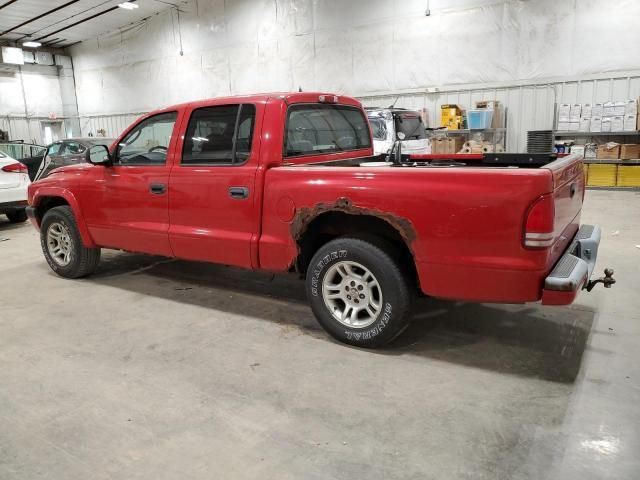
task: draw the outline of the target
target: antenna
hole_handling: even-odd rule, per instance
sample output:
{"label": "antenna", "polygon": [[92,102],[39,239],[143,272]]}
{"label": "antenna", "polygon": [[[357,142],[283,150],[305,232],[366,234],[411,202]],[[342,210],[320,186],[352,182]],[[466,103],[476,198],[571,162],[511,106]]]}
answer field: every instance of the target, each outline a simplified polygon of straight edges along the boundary
{"label": "antenna", "polygon": [[391,109],[394,108],[396,104],[400,97],[401,96],[397,96],[395,100],[392,105],[391,105],[387,108]]}

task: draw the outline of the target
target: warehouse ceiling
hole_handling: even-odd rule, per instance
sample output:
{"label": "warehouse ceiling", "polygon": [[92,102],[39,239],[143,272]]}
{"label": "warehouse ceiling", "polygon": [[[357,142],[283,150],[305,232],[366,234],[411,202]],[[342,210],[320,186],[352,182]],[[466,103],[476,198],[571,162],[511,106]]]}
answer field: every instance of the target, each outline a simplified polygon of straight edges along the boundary
{"label": "warehouse ceiling", "polygon": [[135,0],[127,2],[138,6],[128,9],[118,7],[124,0],[0,0],[0,43],[5,45],[15,43],[19,45],[29,40],[40,42],[44,46],[60,48],[109,32],[144,19],[165,9],[174,7],[177,1],[161,0]]}

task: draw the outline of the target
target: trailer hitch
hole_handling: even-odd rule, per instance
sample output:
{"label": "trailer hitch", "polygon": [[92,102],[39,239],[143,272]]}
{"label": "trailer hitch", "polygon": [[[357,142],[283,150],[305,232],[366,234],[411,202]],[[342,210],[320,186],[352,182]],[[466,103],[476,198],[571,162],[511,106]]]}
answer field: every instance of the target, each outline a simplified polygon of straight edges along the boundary
{"label": "trailer hitch", "polygon": [[599,278],[595,280],[589,280],[584,288],[589,292],[594,288],[597,283],[603,283],[605,288],[611,288],[611,285],[615,284],[616,280],[613,278],[614,270],[607,267],[604,271],[605,276]]}

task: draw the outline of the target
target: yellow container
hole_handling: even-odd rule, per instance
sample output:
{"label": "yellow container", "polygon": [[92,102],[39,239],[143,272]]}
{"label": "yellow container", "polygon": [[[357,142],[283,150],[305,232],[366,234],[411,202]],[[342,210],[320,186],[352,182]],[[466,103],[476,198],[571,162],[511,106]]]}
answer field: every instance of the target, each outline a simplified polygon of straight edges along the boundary
{"label": "yellow container", "polygon": [[617,186],[624,187],[640,187],[640,165],[632,165],[628,166],[620,165],[618,168],[618,177]]}
{"label": "yellow container", "polygon": [[597,186],[612,187],[616,186],[617,165],[613,164],[590,164],[588,172],[588,181],[587,185],[592,186]]}
{"label": "yellow container", "polygon": [[451,130],[456,129],[460,129],[462,122],[462,112],[459,106],[454,104],[446,104],[441,106],[441,118],[440,127],[446,127]]}

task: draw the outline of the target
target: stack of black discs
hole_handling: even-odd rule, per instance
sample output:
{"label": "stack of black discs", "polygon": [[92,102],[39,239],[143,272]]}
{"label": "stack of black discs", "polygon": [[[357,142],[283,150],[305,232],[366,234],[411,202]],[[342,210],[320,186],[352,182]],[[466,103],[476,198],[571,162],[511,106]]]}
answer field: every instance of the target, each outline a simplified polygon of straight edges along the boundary
{"label": "stack of black discs", "polygon": [[536,130],[536,131],[527,131],[527,153],[553,153],[553,130]]}

